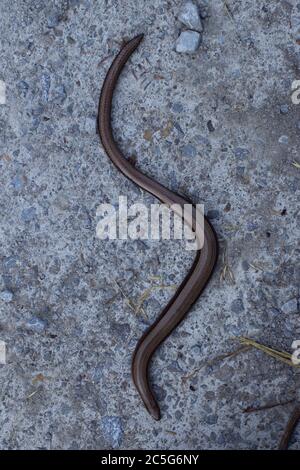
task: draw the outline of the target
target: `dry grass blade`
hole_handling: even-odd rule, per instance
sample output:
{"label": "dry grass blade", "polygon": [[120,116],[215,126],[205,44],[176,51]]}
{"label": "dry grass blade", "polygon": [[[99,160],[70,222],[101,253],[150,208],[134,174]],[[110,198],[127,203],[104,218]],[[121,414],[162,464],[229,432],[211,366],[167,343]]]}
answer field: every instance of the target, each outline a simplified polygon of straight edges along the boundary
{"label": "dry grass blade", "polygon": [[175,436],[178,434],[174,431],[168,430],[164,431],[168,434],[173,435],[171,436]]}
{"label": "dry grass blade", "polygon": [[249,263],[249,266],[253,268],[253,269],[257,271],[262,271],[263,273],[264,269],[260,264],[256,263]]}
{"label": "dry grass blade", "polygon": [[[141,295],[138,299],[136,303],[135,303],[128,297],[119,284],[116,280],[114,280],[114,284],[118,292],[120,292],[125,300],[125,301],[128,306],[135,314],[136,315],[142,314],[147,321],[148,317],[143,307],[143,304],[147,298],[151,295],[152,291],[156,289],[176,289],[178,285],[167,285],[161,284],[153,285],[146,289]],[[156,280],[160,279],[159,277],[155,277]]]}
{"label": "dry grass blade", "polygon": [[214,365],[214,364],[227,358],[232,358],[243,352],[249,351],[250,347],[248,346],[243,346],[232,352],[222,354],[206,362],[200,367],[194,370],[190,373],[186,375],[181,378],[182,382],[185,382],[195,376],[195,374],[199,372],[203,367],[208,366]]}
{"label": "dry grass blade", "polygon": [[250,413],[267,410],[277,407],[282,406],[293,403],[296,400],[292,399],[284,402],[282,402],[267,404],[259,407],[253,408],[255,407],[248,407],[242,411],[244,412],[242,413]]}
{"label": "dry grass blade", "polygon": [[239,230],[239,226],[231,224],[230,225],[226,225],[223,227],[225,231],[230,232],[235,232]]}
{"label": "dry grass blade", "polygon": [[295,168],[300,169],[300,163],[297,162],[297,161],[293,161],[295,162],[292,162],[292,164]]}
{"label": "dry grass blade", "polygon": [[31,398],[39,392],[39,389],[38,389],[34,391],[27,396],[26,399],[30,399]]}
{"label": "dry grass blade", "polygon": [[224,249],[223,258],[223,267],[220,274],[220,279],[221,281],[225,281],[227,277],[230,280],[231,284],[235,284],[235,278],[232,270],[229,265],[228,260],[227,252],[227,248]]}
{"label": "dry grass blade", "polygon": [[161,281],[162,279],[162,277],[157,275],[153,276],[155,275],[151,276],[150,275],[149,280],[157,281]]}
{"label": "dry grass blade", "polygon": [[[117,289],[122,295],[125,300],[126,303],[131,310],[136,314],[137,314],[137,307],[133,302],[126,294],[116,280],[114,280],[114,284]],[[146,313],[143,308],[139,309],[139,312],[141,312],[145,319],[148,320],[148,318]]]}
{"label": "dry grass blade", "polygon": [[153,291],[153,290],[158,289],[176,289],[177,287],[177,285],[168,285],[161,284],[157,285],[153,285],[146,289],[141,295],[138,300],[136,308],[136,313],[138,314],[140,311],[144,302],[148,299]]}
{"label": "dry grass blade", "polygon": [[244,345],[251,346],[257,349],[262,351],[272,357],[290,366],[295,367],[300,367],[300,364],[294,364],[292,361],[292,356],[290,353],[283,351],[279,351],[271,348],[255,341],[249,338],[243,337],[239,337],[235,339],[237,339]]}

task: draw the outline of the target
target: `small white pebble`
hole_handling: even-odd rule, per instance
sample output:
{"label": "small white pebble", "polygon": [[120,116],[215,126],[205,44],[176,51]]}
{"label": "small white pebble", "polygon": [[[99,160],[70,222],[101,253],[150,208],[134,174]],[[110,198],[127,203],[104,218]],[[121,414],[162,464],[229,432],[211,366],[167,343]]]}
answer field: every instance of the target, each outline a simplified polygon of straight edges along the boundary
{"label": "small white pebble", "polygon": [[181,33],[176,42],[176,52],[181,53],[192,53],[196,52],[199,47],[202,38],[200,33],[199,33],[195,31],[185,31]]}
{"label": "small white pebble", "polygon": [[185,1],[182,6],[179,13],[178,18],[180,22],[184,24],[187,28],[200,32],[202,32],[203,28],[198,9],[196,5],[191,1]]}
{"label": "small white pebble", "polygon": [[280,137],[278,141],[281,144],[286,144],[284,145],[288,144],[289,140],[288,136],[284,135],[280,136]]}

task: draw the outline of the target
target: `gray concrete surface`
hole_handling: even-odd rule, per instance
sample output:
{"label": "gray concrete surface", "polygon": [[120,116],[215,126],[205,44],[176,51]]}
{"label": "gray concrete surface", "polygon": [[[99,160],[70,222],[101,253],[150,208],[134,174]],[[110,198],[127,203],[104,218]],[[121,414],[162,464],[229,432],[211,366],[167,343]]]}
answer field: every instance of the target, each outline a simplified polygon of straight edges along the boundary
{"label": "gray concrete surface", "polygon": [[[195,55],[176,54],[174,45],[182,27],[176,18],[182,1],[86,0],[51,1],[41,0],[1,0],[1,29],[0,79],[6,82],[6,104],[0,106],[1,138],[0,340],[7,342],[7,365],[1,365],[0,436],[2,449],[132,449],[275,449],[294,403],[246,414],[242,410],[299,399],[299,371],[254,349],[226,358],[219,357],[241,347],[235,337],[246,336],[277,349],[291,351],[292,340],[300,339],[299,310],[299,171],[291,162],[299,160],[300,107],[291,103],[291,83],[300,77],[300,49],[295,37],[300,6],[298,1],[234,0],[206,2],[208,9],[201,46]],[[95,128],[99,91],[106,72],[123,39],[144,31],[145,40],[122,75],[115,99],[114,128],[120,144],[128,156],[136,156],[137,166],[162,183],[189,196],[196,202],[203,202],[220,238],[221,254],[218,267],[209,286],[186,319],[155,356],[151,373],[164,417],[156,423],[145,412],[130,380],[130,361],[137,340],[171,295],[170,289],[155,289],[143,305],[148,320],[141,313],[135,314],[115,283],[134,304],[151,284],[179,284],[193,258],[180,242],[132,241],[103,242],[96,238],[96,208],[102,201],[117,204],[119,194],[128,195],[129,202],[155,202],[115,170],[102,149]],[[291,440],[291,448],[300,449],[300,428]],[[228,267],[224,277],[224,262]]]}

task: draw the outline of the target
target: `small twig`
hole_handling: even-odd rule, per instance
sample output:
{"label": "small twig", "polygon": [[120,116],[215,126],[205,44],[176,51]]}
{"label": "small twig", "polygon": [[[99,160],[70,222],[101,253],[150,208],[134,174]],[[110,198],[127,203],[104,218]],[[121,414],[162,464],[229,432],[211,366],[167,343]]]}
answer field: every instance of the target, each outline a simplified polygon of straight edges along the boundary
{"label": "small twig", "polygon": [[117,293],[104,302],[104,305],[108,305],[114,302],[117,297],[119,296],[119,292]]}
{"label": "small twig", "polygon": [[[133,300],[129,299],[121,287],[117,282],[118,281],[114,280],[114,283],[117,289],[122,295],[124,297],[125,301],[131,310],[136,314],[137,312],[136,307],[132,301]],[[148,320],[147,314],[146,313],[142,307],[139,311],[142,313],[146,320]]]}
{"label": "small twig", "polygon": [[225,9],[227,13],[231,20],[235,23],[234,17],[226,1],[225,0],[223,1]]}
{"label": "small twig", "polygon": [[243,352],[245,352],[251,348],[247,346],[242,346],[236,350],[228,353],[222,354],[206,362],[200,367],[194,370],[189,374],[184,376],[181,378],[183,382],[185,382],[191,378],[204,367],[206,366],[210,366],[214,364],[227,358],[232,358]]}
{"label": "small twig", "polygon": [[136,74],[132,68],[131,71],[131,72],[134,77],[137,82],[138,80],[138,78]]}
{"label": "small twig", "polygon": [[199,368],[195,369],[190,373],[186,375],[181,377],[182,382],[184,383],[196,375],[204,366],[204,365]]}
{"label": "small twig", "polygon": [[223,267],[220,274],[220,279],[221,281],[225,281],[226,279],[226,277],[228,277],[231,283],[234,284],[235,284],[235,278],[232,269],[230,268],[228,260],[227,247],[225,247],[223,254]]}
{"label": "small twig", "polygon": [[12,159],[9,155],[5,154],[1,155],[0,158],[2,160],[6,160],[4,161],[10,162]]}
{"label": "small twig", "polygon": [[225,10],[228,16],[232,22],[235,28],[235,32],[240,42],[243,44],[242,38],[241,37],[238,31],[238,29],[236,23],[236,22],[230,8],[225,0],[223,0]]}
{"label": "small twig", "polygon": [[288,448],[289,443],[293,433],[300,419],[300,407],[296,406],[288,422],[286,427],[279,444],[278,449],[281,450],[287,450]]}
{"label": "small twig", "polygon": [[292,399],[284,402],[273,403],[269,404],[259,407],[256,408],[252,407],[248,407],[242,411],[244,412],[242,413],[250,413],[260,411],[267,410],[280,406],[284,406],[288,404],[292,403],[296,400]]}
{"label": "small twig", "polygon": [[151,294],[155,289],[160,289],[158,290],[165,289],[176,289],[177,287],[177,285],[169,285],[159,284],[157,285],[153,285],[146,289],[141,295],[138,300],[136,308],[136,313],[139,313],[145,300],[147,300]]}
{"label": "small twig", "polygon": [[154,74],[153,77],[155,80],[165,80],[165,76],[158,74]]}
{"label": "small twig", "polygon": [[41,373],[38,374],[33,378],[32,383],[34,384],[38,382],[42,382],[46,379],[44,375]]}
{"label": "small twig", "polygon": [[150,69],[144,69],[143,72],[140,73],[140,78],[149,73],[150,71]]}
{"label": "small twig", "polygon": [[171,436],[175,436],[178,434],[174,431],[168,430],[164,431],[168,434],[173,435]]}
{"label": "small twig", "polygon": [[107,60],[111,57],[112,57],[111,53],[110,55],[108,55],[101,59],[97,65],[97,67],[99,67]]}

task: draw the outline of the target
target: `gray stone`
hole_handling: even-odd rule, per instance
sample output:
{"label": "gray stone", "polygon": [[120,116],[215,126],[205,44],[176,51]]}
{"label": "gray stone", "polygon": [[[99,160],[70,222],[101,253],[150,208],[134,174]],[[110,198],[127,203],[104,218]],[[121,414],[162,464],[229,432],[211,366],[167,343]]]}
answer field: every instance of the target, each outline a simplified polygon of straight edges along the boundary
{"label": "gray stone", "polygon": [[257,230],[259,226],[257,222],[249,221],[247,224],[247,230],[252,231]]}
{"label": "gray stone", "polygon": [[244,311],[244,307],[243,300],[239,298],[237,299],[235,299],[231,304],[231,311],[235,313],[242,313]]}
{"label": "gray stone", "polygon": [[112,322],[110,326],[111,331],[112,335],[113,335],[120,340],[125,341],[129,337],[131,329],[130,330],[130,325],[126,323],[120,323]]}
{"label": "gray stone", "polygon": [[104,366],[97,366],[94,371],[93,374],[93,382],[98,383],[100,383],[104,376]]}
{"label": "gray stone", "polygon": [[212,220],[214,219],[218,219],[220,216],[220,211],[215,209],[214,209],[207,211],[207,215],[208,219]]}
{"label": "gray stone", "polygon": [[54,28],[58,26],[60,21],[60,17],[59,14],[54,12],[49,17],[47,23],[48,28]]}
{"label": "gray stone", "polygon": [[24,179],[22,177],[16,176],[15,176],[12,181],[11,183],[15,190],[17,191],[21,191],[23,189],[24,183]]}
{"label": "gray stone", "polygon": [[203,28],[198,9],[194,2],[190,1],[185,1],[181,7],[179,13],[178,17],[179,21],[183,24],[188,28],[195,31],[202,32]]}
{"label": "gray stone", "polygon": [[288,301],[281,306],[281,310],[286,314],[290,314],[295,313],[298,311],[298,302],[297,298],[293,298]]}
{"label": "gray stone", "polygon": [[18,263],[18,259],[17,256],[10,256],[6,258],[5,257],[4,264],[5,270],[10,270],[16,267]]}
{"label": "gray stone", "polygon": [[105,438],[112,447],[112,448],[116,448],[120,447],[122,440],[123,436],[123,432],[122,421],[120,417],[116,416],[104,416],[101,420],[101,427],[103,434]]}
{"label": "gray stone", "polygon": [[284,104],[280,106],[280,113],[284,115],[284,114],[288,114],[289,110],[289,106],[286,104]]}
{"label": "gray stone", "polygon": [[44,331],[47,326],[47,321],[37,317],[32,317],[26,324],[27,328],[35,332],[40,333]]}
{"label": "gray stone", "polygon": [[248,271],[250,267],[249,262],[247,260],[243,260],[242,263],[242,267],[244,271]]}
{"label": "gray stone", "polygon": [[218,420],[218,416],[216,414],[213,414],[205,416],[205,422],[209,425],[213,425],[217,424]]}
{"label": "gray stone", "polygon": [[236,172],[237,176],[242,177],[244,176],[245,171],[245,167],[239,166],[236,167]]}
{"label": "gray stone", "polygon": [[12,292],[8,290],[5,290],[0,293],[0,299],[3,301],[8,303],[12,301],[13,299],[13,294]]}
{"label": "gray stone", "polygon": [[172,107],[172,110],[177,113],[181,113],[183,110],[183,105],[181,103],[177,102],[178,103],[174,103]]}
{"label": "gray stone", "polygon": [[195,157],[197,152],[196,153],[196,148],[192,145],[190,144],[188,144],[182,147],[182,155],[185,157]]}
{"label": "gray stone", "polygon": [[195,31],[183,31],[178,38],[176,42],[176,52],[181,53],[193,53],[197,51],[200,45],[202,39],[201,34]]}
{"label": "gray stone", "polygon": [[[155,394],[156,398],[157,396],[158,401],[161,401],[165,400],[167,394],[165,389],[155,384],[153,386],[153,390]],[[180,369],[179,369],[180,372],[182,370]],[[178,372],[178,368],[177,371]]]}
{"label": "gray stone", "polygon": [[250,151],[248,149],[239,147],[237,148],[236,148],[234,152],[236,157],[242,160],[246,159],[250,155]]}
{"label": "gray stone", "polygon": [[59,84],[51,90],[50,97],[51,95],[51,100],[56,103],[61,104],[65,101],[67,97],[67,93],[66,88],[64,84]]}
{"label": "gray stone", "polygon": [[33,207],[28,207],[30,208],[23,209],[21,213],[21,219],[25,222],[30,222],[35,219],[36,215],[36,209]]}
{"label": "gray stone", "polygon": [[27,94],[29,89],[29,85],[26,81],[22,80],[17,83],[17,87],[20,94],[23,98],[26,97]]}

